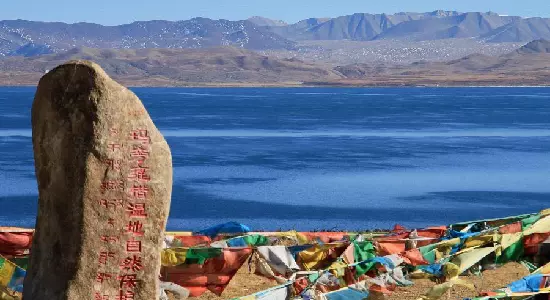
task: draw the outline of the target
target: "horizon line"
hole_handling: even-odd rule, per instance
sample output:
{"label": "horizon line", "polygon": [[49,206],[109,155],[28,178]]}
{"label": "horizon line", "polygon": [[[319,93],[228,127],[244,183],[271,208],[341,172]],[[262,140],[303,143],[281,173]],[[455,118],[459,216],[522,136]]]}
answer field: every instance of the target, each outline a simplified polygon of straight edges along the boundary
{"label": "horizon line", "polygon": [[502,14],[492,11],[471,11],[463,12],[452,10],[443,10],[437,9],[437,10],[421,12],[408,11],[404,11],[392,13],[366,12],[360,12],[332,17],[310,17],[293,22],[289,22],[283,19],[266,17],[259,15],[254,15],[244,19],[237,19],[217,18],[201,16],[197,16],[186,19],[159,19],[139,20],[135,20],[131,22],[110,24],[86,21],[71,22],[61,21],[55,21],[33,20],[17,18],[13,19],[2,19],[0,22],[11,21],[21,21],[47,23],[61,23],[69,25],[82,24],[88,24],[99,25],[107,27],[114,27],[133,24],[133,23],[161,21],[170,22],[178,22],[189,21],[195,19],[207,19],[217,21],[232,21],[230,22],[248,21],[252,18],[257,17],[263,18],[275,21],[282,21],[287,25],[291,25],[309,19],[329,19],[329,20],[345,16],[350,16],[356,14],[383,15],[415,14],[422,14],[438,12],[454,12],[460,15],[470,13],[480,13],[487,14],[492,13],[502,17],[518,17],[523,19],[540,18],[550,18],[550,16],[546,17],[534,16],[522,16],[518,15]]}

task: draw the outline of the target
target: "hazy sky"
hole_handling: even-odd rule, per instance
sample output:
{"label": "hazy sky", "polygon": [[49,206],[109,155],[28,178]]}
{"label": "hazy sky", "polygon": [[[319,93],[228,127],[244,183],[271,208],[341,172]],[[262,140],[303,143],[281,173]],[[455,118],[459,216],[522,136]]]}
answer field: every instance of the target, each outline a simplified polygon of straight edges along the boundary
{"label": "hazy sky", "polygon": [[173,20],[183,20],[199,16],[217,19],[241,20],[256,15],[293,22],[309,17],[333,17],[357,12],[378,13],[392,13],[404,11],[424,12],[439,9],[465,11],[493,11],[501,14],[518,15],[528,17],[550,17],[550,0],[147,0],[95,0],[91,1],[75,0],[3,0],[0,12],[0,19],[21,19],[47,21],[80,22],[91,22],[112,25],[127,23],[138,20],[150,20],[154,19]]}

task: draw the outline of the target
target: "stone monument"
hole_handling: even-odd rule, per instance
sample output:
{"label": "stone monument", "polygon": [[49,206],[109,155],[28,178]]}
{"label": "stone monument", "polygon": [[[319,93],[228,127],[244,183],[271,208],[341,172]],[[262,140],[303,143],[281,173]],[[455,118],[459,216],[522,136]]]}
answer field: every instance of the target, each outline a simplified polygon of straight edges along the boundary
{"label": "stone monument", "polygon": [[35,168],[39,193],[38,215],[23,295],[25,300],[55,300],[60,299],[89,300],[147,300],[158,299],[160,264],[160,252],[171,199],[172,175],[171,153],[167,143],[152,121],[139,98],[129,90],[112,80],[97,64],[86,61],[71,61],[52,70],[40,80],[32,108],[32,138],[34,149]]}

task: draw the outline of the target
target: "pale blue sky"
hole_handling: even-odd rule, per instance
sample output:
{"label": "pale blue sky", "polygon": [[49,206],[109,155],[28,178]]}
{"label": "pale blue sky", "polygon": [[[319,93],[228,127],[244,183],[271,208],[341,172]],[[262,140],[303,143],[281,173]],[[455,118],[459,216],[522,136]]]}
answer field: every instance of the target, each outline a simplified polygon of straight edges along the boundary
{"label": "pale blue sky", "polygon": [[167,20],[183,20],[198,16],[218,19],[241,20],[256,15],[293,22],[309,17],[333,17],[357,12],[378,13],[392,13],[404,11],[424,12],[439,9],[465,11],[493,11],[501,14],[518,15],[528,17],[550,17],[550,0],[156,0],[152,1],[132,0],[3,0],[0,12],[0,19],[22,19],[46,21],[81,22],[91,22],[109,25],[123,24],[138,20],[162,19]]}

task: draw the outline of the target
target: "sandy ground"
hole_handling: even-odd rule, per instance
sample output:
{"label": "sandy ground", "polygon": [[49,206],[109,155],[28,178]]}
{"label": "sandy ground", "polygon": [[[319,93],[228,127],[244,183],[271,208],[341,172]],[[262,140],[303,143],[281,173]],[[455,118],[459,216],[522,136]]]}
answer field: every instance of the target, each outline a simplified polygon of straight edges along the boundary
{"label": "sandy ground", "polygon": [[[494,290],[502,287],[529,274],[528,270],[519,263],[511,263],[494,270],[488,270],[483,272],[483,276],[465,276],[461,278],[469,281],[474,284],[476,288],[476,292],[470,290],[466,288],[458,286],[452,288],[448,296],[441,297],[444,299],[463,299],[467,297],[475,297],[481,292]],[[414,285],[410,287],[398,288],[392,295],[388,297],[388,300],[414,300],[423,295],[435,284],[429,280],[424,279],[420,280],[414,280]]]}
{"label": "sandy ground", "polygon": [[[448,295],[442,297],[443,300],[452,299],[462,299],[466,297],[473,297],[482,291],[490,291],[504,286],[529,274],[529,272],[521,265],[517,263],[511,263],[494,270],[489,270],[484,272],[482,277],[472,276],[462,277],[474,284],[476,288],[476,292],[458,286],[453,288]],[[219,297],[209,292],[207,292],[200,297],[191,299],[209,300],[228,299],[236,297],[248,295],[277,285],[274,281],[249,273],[248,266],[245,264],[229,284],[221,297]],[[391,295],[386,298],[388,300],[415,300],[420,296],[426,293],[435,283],[425,279],[415,280],[415,284],[410,287],[400,287]]]}

